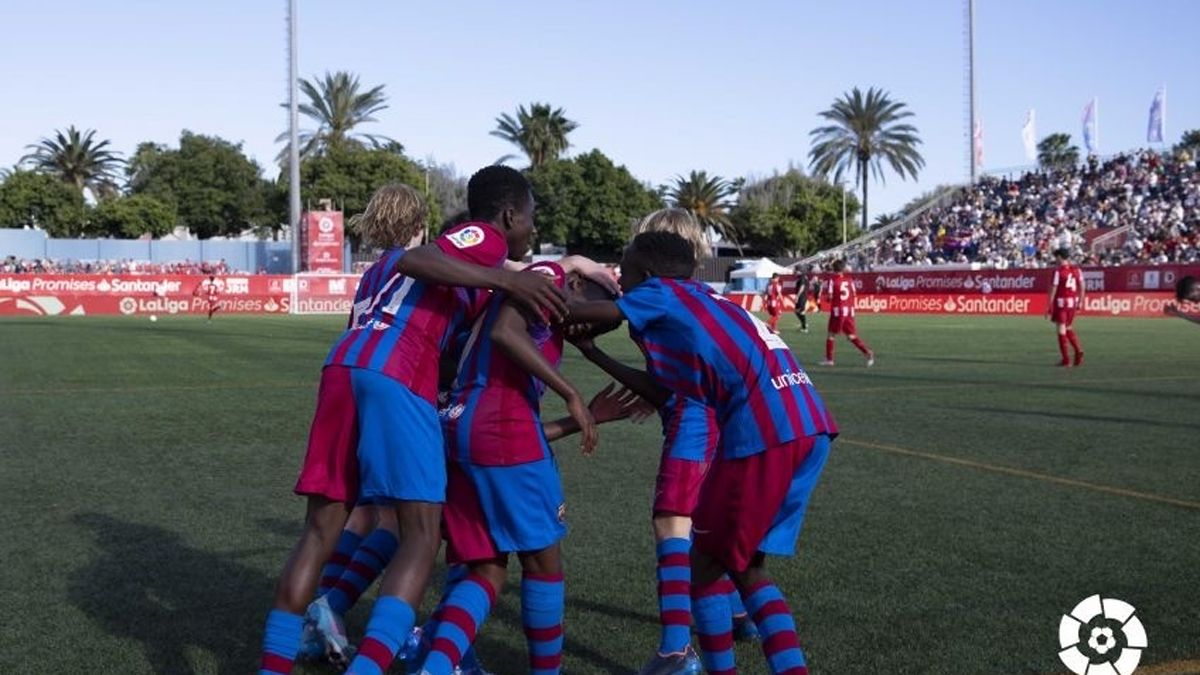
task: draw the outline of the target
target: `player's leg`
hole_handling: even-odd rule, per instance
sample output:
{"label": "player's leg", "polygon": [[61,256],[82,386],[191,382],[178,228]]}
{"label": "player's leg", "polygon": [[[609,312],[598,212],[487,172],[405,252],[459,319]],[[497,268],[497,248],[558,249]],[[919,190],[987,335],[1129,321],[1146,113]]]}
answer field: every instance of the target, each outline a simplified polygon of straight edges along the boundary
{"label": "player's leg", "polygon": [[[339,538],[333,553],[322,569],[317,591],[317,598],[310,603],[305,612],[306,623],[301,654],[304,658],[314,659],[324,656],[336,665],[344,665],[349,657],[349,641],[344,628],[343,617],[350,605],[337,602],[346,592],[338,588],[351,582],[343,581],[343,577],[355,578],[355,574],[347,572],[347,568],[361,565],[361,548],[367,535],[374,529],[379,517],[379,508],[369,505],[363,505],[354,508]],[[330,592],[335,600],[331,605]]]}
{"label": "player's leg", "polygon": [[856,330],[856,320],[852,317],[846,317],[844,320],[844,328],[847,338],[864,356],[867,360],[867,365],[870,366],[874,365],[874,356],[873,352],[858,336]]}
{"label": "player's leg", "polygon": [[799,322],[802,333],[808,333],[808,320],[806,303],[802,301],[798,301],[795,313]]}
{"label": "player's leg", "polygon": [[690,645],[691,615],[689,592],[691,577],[689,557],[692,521],[689,517],[659,510],[651,520],[656,544],[656,574],[660,629],[660,642],[657,653],[660,657],[684,653]]}
{"label": "player's leg", "polygon": [[1081,366],[1083,363],[1084,354],[1079,342],[1077,334],[1074,330],[1073,325],[1074,311],[1071,311],[1066,318],[1064,335],[1074,350],[1074,357],[1073,366]]}
{"label": "player's leg", "polygon": [[506,576],[507,556],[502,555],[492,560],[472,562],[465,578],[452,587],[438,613],[436,629],[432,637],[430,650],[422,665],[421,675],[451,675],[460,664],[464,656],[470,649],[503,586]]}
{"label": "player's leg", "polygon": [[446,493],[446,465],[441,428],[435,407],[394,379],[370,370],[352,369],[353,391],[359,409],[361,437],[358,446],[363,501],[394,503],[397,527],[397,549],[383,576],[380,592],[367,625],[366,635],[348,671],[361,675],[380,675],[386,672],[399,648],[406,640],[415,623],[415,613],[425,592],[441,540],[441,515]]}
{"label": "player's leg", "polygon": [[841,318],[831,315],[828,322],[826,343],[825,348],[825,358],[820,365],[827,366],[833,366],[835,362],[834,360],[836,344],[836,337],[841,331]]}
{"label": "player's leg", "polygon": [[772,333],[778,333],[777,325],[780,317],[780,312],[777,310],[769,312],[768,326]]}
{"label": "player's leg", "polygon": [[340,531],[349,516],[350,509],[347,504],[316,496],[309,497],[304,531],[288,559],[276,588],[272,611],[268,615],[264,636],[260,673],[289,673],[301,646],[304,620],[303,613],[314,593],[323,561],[327,560],[333,551]]}
{"label": "player's leg", "polygon": [[395,514],[393,509],[374,506],[364,506],[354,511],[368,511],[368,516],[374,515],[374,526],[356,549],[351,559],[331,590],[324,597],[330,609],[339,615],[344,615],[357,601],[381,573],[395,553],[398,544]]}
{"label": "player's leg", "polygon": [[564,576],[561,558],[560,546],[556,544],[536,552],[519,554],[522,567],[521,598],[521,615],[529,656],[529,671],[531,675],[557,675],[561,669],[563,642],[563,621],[565,602]]}
{"label": "player's leg", "polygon": [[1069,342],[1067,335],[1067,324],[1059,319],[1058,310],[1056,310],[1055,317],[1055,324],[1059,349],[1061,358],[1059,364],[1062,367],[1070,367],[1071,363],[1068,346]]}
{"label": "player's leg", "polygon": [[329,592],[340,579],[364,538],[374,529],[378,511],[377,507],[366,505],[354,508],[338,540],[333,553],[322,569],[317,592],[319,597]]}
{"label": "player's leg", "polygon": [[355,452],[358,442],[357,407],[351,388],[349,368],[329,367],[322,371],[316,407],[303,466],[294,491],[309,497],[304,532],[289,557],[277,586],[273,609],[267,621],[263,652],[263,670],[270,672],[288,672],[299,651],[304,631],[303,612],[313,597],[324,563],[331,557],[358,493],[358,473]]}

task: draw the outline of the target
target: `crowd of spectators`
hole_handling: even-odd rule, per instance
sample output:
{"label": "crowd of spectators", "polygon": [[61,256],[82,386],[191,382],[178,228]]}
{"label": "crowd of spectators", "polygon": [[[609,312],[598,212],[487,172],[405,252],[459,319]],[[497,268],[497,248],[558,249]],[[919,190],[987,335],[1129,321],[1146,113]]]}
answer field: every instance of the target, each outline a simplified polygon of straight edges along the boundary
{"label": "crowd of spectators", "polygon": [[235,273],[223,259],[216,262],[184,260],[163,263],[131,260],[65,260],[43,259],[21,259],[14,256],[9,256],[0,261],[0,273],[67,274],[162,274],[185,275],[212,274],[221,275]]}
{"label": "crowd of spectators", "polygon": [[1200,176],[1195,159],[1185,152],[1173,157],[1147,151],[1119,155],[1103,162],[1094,157],[1068,171],[1035,171],[1016,178],[986,177],[972,186],[958,191],[899,228],[870,240],[845,255],[860,269],[900,265],[975,264],[998,268],[1044,267],[1053,265],[1052,252],[1058,248],[1068,248],[1077,262],[1095,265],[1158,264],[1200,261]]}

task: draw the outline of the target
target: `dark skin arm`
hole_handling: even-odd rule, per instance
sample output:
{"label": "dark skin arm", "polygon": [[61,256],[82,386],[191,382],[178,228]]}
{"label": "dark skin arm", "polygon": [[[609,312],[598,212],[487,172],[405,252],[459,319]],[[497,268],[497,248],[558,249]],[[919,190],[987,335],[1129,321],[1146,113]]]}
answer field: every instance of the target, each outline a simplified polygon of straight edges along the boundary
{"label": "dark skin arm", "polygon": [[515,301],[528,309],[543,311],[560,321],[567,314],[563,291],[544,275],[526,274],[502,268],[491,268],[464,262],[447,255],[435,245],[427,244],[406,251],[397,264],[397,270],[403,274],[427,283],[440,285],[490,289],[504,291]]}
{"label": "dark skin arm", "polygon": [[663,407],[671,397],[671,392],[657,384],[648,372],[628,366],[618,361],[596,346],[590,335],[569,336],[569,338],[586,358],[631,391],[636,394],[656,409]]}
{"label": "dark skin arm", "polygon": [[[616,389],[614,384],[610,383],[593,397],[588,407],[598,425],[627,418],[639,412],[642,405],[641,400],[638,396],[626,388]],[[571,416],[543,423],[543,431],[548,441],[552,442],[580,431],[578,423]]]}
{"label": "dark skin arm", "polygon": [[[592,455],[599,440],[595,421],[578,390],[547,361],[528,333],[529,320],[510,303],[506,302],[499,312],[490,334],[491,339],[522,369],[541,380],[564,399],[568,411],[582,433],[581,450],[584,455]],[[524,276],[537,277],[542,275],[530,274]]]}

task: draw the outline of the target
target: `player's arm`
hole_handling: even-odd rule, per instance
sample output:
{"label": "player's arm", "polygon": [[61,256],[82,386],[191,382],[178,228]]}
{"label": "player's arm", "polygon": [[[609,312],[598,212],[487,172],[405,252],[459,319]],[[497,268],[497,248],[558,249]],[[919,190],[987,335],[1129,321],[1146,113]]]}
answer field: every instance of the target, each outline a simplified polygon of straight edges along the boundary
{"label": "player's arm", "polygon": [[407,251],[397,261],[396,268],[400,273],[431,284],[489,289],[503,291],[514,300],[531,309],[539,309],[547,311],[558,320],[567,313],[563,291],[544,275],[524,274],[509,269],[488,267],[459,260],[447,254],[436,244],[427,244]]}
{"label": "player's arm", "polygon": [[595,300],[593,301],[583,301],[570,303],[568,307],[568,319],[573,323],[587,323],[595,325],[621,324],[625,319],[624,315],[616,302],[605,300]]}
{"label": "player's arm", "polygon": [[[574,272],[598,284],[616,297],[621,294],[619,284],[606,266],[582,255],[569,255],[557,260],[558,264],[567,275]],[[504,268],[513,271],[520,271],[530,266],[530,263],[507,260],[504,263]]]}
{"label": "player's arm", "polygon": [[587,359],[615,379],[627,389],[633,392],[656,409],[663,407],[671,395],[670,391],[660,386],[648,372],[631,367],[618,361],[595,345],[594,339],[589,335],[567,336]]}
{"label": "player's arm", "polygon": [[1163,310],[1165,314],[1177,317],[1193,323],[1200,324],[1200,314],[1191,314],[1183,312],[1176,304],[1167,304]]}
{"label": "player's arm", "polygon": [[[593,397],[588,406],[597,425],[628,418],[633,415],[639,413],[646,404],[633,392],[626,388],[616,389],[615,384],[611,383]],[[570,416],[543,423],[543,431],[548,441],[552,442],[579,432],[579,426],[573,417]]]}
{"label": "player's arm", "polygon": [[[595,421],[577,389],[549,363],[533,341],[528,332],[529,322],[525,315],[509,302],[500,308],[489,337],[521,368],[544,382],[564,399],[568,411],[583,434],[580,451],[589,456],[595,449],[598,438]],[[541,275],[529,274],[524,276],[546,278]]]}
{"label": "player's arm", "polygon": [[1048,297],[1047,310],[1046,314],[1049,316],[1053,313],[1054,304],[1057,292],[1057,288],[1059,279],[1059,273],[1056,269],[1051,281]]}
{"label": "player's arm", "polygon": [[1079,308],[1082,312],[1084,306],[1087,292],[1081,269],[1075,269],[1076,280],[1078,285],[1079,301]]}

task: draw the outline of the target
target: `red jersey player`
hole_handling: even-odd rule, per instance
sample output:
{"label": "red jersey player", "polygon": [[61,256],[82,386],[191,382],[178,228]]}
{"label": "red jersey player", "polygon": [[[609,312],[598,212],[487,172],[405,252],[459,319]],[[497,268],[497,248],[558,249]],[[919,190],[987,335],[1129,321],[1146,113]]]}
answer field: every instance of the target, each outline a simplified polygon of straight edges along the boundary
{"label": "red jersey player", "polygon": [[1058,264],[1051,284],[1047,314],[1056,327],[1061,358],[1059,365],[1063,367],[1072,367],[1072,362],[1069,357],[1068,342],[1074,350],[1074,366],[1082,366],[1084,354],[1073,327],[1073,323],[1077,309],[1083,306],[1085,291],[1081,270],[1069,261],[1069,252],[1064,247],[1053,252]]}
{"label": "red jersey player", "polygon": [[222,284],[215,279],[215,275],[210,274],[207,279],[202,280],[196,287],[193,292],[193,296],[205,298],[207,308],[207,320],[210,321],[213,315],[222,305],[220,297],[220,292]]}
{"label": "red jersey player", "polygon": [[768,325],[770,329],[773,333],[778,333],[777,324],[783,311],[783,287],[778,274],[774,274],[771,278],[765,294],[765,302],[766,310],[769,316]]}
{"label": "red jersey player", "polygon": [[868,367],[874,365],[874,353],[856,334],[855,312],[856,292],[853,280],[845,274],[846,265],[844,261],[838,260],[832,264],[833,276],[823,284],[821,295],[829,305],[830,317],[828,325],[825,360],[820,363],[824,366],[834,366],[835,341],[838,334],[845,334],[847,338],[867,359],[866,363]]}

